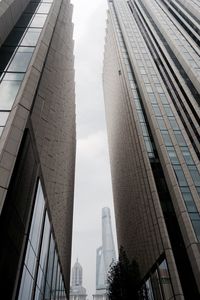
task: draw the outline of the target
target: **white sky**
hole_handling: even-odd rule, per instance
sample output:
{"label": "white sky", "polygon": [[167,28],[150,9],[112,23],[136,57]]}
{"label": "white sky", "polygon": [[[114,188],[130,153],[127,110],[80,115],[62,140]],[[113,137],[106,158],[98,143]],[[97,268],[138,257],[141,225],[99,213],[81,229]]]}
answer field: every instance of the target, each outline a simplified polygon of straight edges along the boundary
{"label": "white sky", "polygon": [[73,240],[72,257],[72,265],[74,264],[77,257],[83,268],[83,285],[87,290],[89,300],[95,292],[96,268],[96,250],[101,244],[101,211],[102,207],[106,206],[110,207],[112,221],[114,224],[114,219],[111,184],[110,171],[108,152],[102,84],[103,53],[104,49],[107,6],[107,0],[71,0],[74,5],[73,19],[74,25],[75,55],[76,106],[77,120],[77,144],[76,167],[75,197],[74,210]]}

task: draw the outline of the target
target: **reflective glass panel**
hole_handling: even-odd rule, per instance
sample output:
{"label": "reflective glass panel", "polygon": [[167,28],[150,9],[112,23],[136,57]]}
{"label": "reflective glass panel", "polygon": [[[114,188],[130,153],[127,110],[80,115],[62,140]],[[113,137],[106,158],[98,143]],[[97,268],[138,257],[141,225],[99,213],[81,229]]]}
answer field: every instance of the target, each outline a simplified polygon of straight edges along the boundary
{"label": "reflective glass panel", "polygon": [[166,260],[162,260],[164,261],[159,265],[159,272],[161,284],[162,285],[162,289],[164,293],[165,299],[166,300],[172,299],[173,295],[173,293],[170,278],[167,266]]}
{"label": "reflective glass panel", "polygon": [[33,279],[28,271],[24,265],[23,271],[21,283],[20,289],[18,297],[18,300],[27,300],[31,299],[32,290],[33,284]]}
{"label": "reflective glass panel", "polygon": [[191,193],[189,188],[187,187],[183,187],[181,188],[182,196],[183,198],[188,212],[197,212],[197,209],[195,204]]}
{"label": "reflective glass panel", "polygon": [[3,129],[5,127],[0,127],[0,137],[2,135]]}
{"label": "reflective glass panel", "polygon": [[26,28],[14,28],[8,37],[5,42],[5,45],[10,46],[17,46],[19,43],[21,39],[24,32],[25,32]]}
{"label": "reflective glass panel", "polygon": [[51,4],[49,3],[42,3],[39,8],[37,12],[38,13],[44,14],[48,14],[49,11],[51,7]]}
{"label": "reflective glass panel", "polygon": [[178,130],[179,128],[179,127],[174,117],[169,117],[169,121],[173,130]]}
{"label": "reflective glass panel", "polygon": [[6,123],[9,113],[10,112],[1,112],[0,110],[0,127],[4,126]]}
{"label": "reflective glass panel", "polygon": [[174,147],[167,147],[167,151],[171,162],[173,164],[179,164],[179,161],[175,151]]}
{"label": "reflective glass panel", "polygon": [[2,71],[3,72],[8,64],[15,50],[15,47],[0,47],[0,71]]}
{"label": "reflective glass panel", "polygon": [[47,17],[47,15],[40,14],[36,14],[33,19],[31,23],[30,27],[43,28],[45,21]]}
{"label": "reflective glass panel", "polygon": [[152,274],[151,279],[151,281],[155,297],[156,300],[163,300],[162,292],[160,284],[159,277],[157,271],[156,271]]}
{"label": "reflective glass panel", "polygon": [[34,277],[35,268],[36,264],[36,256],[34,251],[30,243],[30,241],[28,241],[27,249],[26,252],[25,263],[27,267],[27,268],[32,276]]}
{"label": "reflective glass panel", "polygon": [[185,146],[186,145],[185,140],[182,134],[180,133],[182,132],[177,132],[179,131],[175,132],[174,133],[174,134],[176,138],[177,142],[179,146]]}
{"label": "reflective glass panel", "polygon": [[44,229],[43,233],[42,246],[40,256],[40,265],[42,269],[43,270],[45,271],[47,260],[48,250],[49,238],[50,230],[50,226],[49,219],[47,213],[46,213]]}
{"label": "reflective glass panel", "polygon": [[13,72],[26,72],[28,66],[32,56],[32,51],[33,53],[34,48],[28,47],[20,47],[17,51],[17,52],[14,57],[8,69],[8,71]]}
{"label": "reflective glass panel", "polygon": [[200,186],[200,175],[198,169],[197,170],[196,166],[188,166],[188,168],[189,170],[195,185],[196,186]]}
{"label": "reflective glass panel", "polygon": [[41,32],[41,29],[37,28],[29,28],[23,39],[21,43],[22,46],[36,46],[39,36]]}
{"label": "reflective glass panel", "polygon": [[181,150],[184,158],[187,165],[194,165],[194,162],[190,153],[188,147],[181,147]]}
{"label": "reflective glass panel", "polygon": [[3,80],[0,85],[0,109],[3,110],[9,110],[11,109],[15,99],[21,83],[21,81],[11,81]]}
{"label": "reflective glass panel", "polygon": [[29,240],[30,240],[36,255],[38,254],[38,250],[39,242],[41,234],[41,229],[43,220],[44,208],[44,199],[41,183],[39,182],[36,196],[36,200],[34,210],[31,227],[30,231]]}
{"label": "reflective glass panel", "polygon": [[181,166],[175,165],[173,167],[176,175],[177,181],[178,179],[179,186],[186,186],[188,185],[184,174],[182,169]]}
{"label": "reflective glass panel", "polygon": [[168,117],[173,116],[173,113],[169,105],[164,105],[164,109]]}
{"label": "reflective glass panel", "polygon": [[25,27],[25,29],[28,25],[32,17],[32,14],[30,13],[25,13],[27,14],[24,13],[20,18],[16,25],[16,27]]}
{"label": "reflective glass panel", "polygon": [[53,276],[51,288],[51,295],[53,298],[54,300],[56,288],[56,277],[57,273],[58,259],[56,251],[55,253],[54,263],[53,272]]}
{"label": "reflective glass panel", "polygon": [[166,127],[163,119],[158,117],[156,119],[159,127],[161,130],[166,129]]}
{"label": "reflective glass panel", "polygon": [[29,3],[25,11],[26,13],[30,13],[34,14],[35,13],[37,8],[39,4],[40,3],[32,2],[30,3]]}

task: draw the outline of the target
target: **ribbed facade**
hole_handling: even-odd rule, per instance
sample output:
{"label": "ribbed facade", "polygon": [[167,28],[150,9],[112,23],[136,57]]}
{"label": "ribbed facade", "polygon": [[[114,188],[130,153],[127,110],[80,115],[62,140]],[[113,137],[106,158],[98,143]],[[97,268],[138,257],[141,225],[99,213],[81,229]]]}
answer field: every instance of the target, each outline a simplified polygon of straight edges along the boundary
{"label": "ribbed facade", "polygon": [[200,232],[200,172],[199,120],[200,88],[200,57],[199,42],[200,36],[199,5],[198,1],[138,0],[133,1],[117,0],[110,0],[109,7],[104,62],[103,79],[110,157],[117,229],[118,245],[124,247],[130,259],[134,258],[138,262],[144,285],[150,299],[199,299],[200,285],[200,254],[199,250]]}
{"label": "ribbed facade", "polygon": [[72,6],[68,0],[13,0],[7,1],[1,0],[0,5],[0,213],[0,227],[1,239],[0,260],[0,280],[1,294],[6,299],[63,299],[69,292],[73,203],[75,152],[75,107],[73,42]]}

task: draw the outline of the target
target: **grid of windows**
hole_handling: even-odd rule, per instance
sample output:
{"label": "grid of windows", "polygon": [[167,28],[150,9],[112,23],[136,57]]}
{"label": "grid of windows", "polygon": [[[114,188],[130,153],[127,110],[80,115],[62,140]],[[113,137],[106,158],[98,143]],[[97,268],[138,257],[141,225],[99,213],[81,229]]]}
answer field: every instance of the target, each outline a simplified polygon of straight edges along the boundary
{"label": "grid of windows", "polygon": [[165,258],[151,273],[151,274],[145,282],[143,288],[145,295],[150,300],[157,300],[155,299],[167,300],[172,299],[174,296],[173,292],[170,278],[167,263]]}
{"label": "grid of windows", "polygon": [[[118,21],[115,14],[113,14],[115,25],[117,29],[116,31],[117,33],[120,46],[123,53],[123,60],[126,67],[126,69],[131,88],[132,94],[136,108],[137,113],[139,122],[140,122],[142,134],[144,139],[144,141],[149,158],[153,158],[155,157],[153,144],[151,139],[145,118],[145,114],[144,110],[142,106],[142,102],[140,98],[140,96],[138,92],[135,78],[131,69],[126,48],[122,35],[118,22]],[[145,73],[141,67],[141,72]]]}
{"label": "grid of windows", "polygon": [[20,87],[29,64],[35,48],[39,37],[52,4],[53,0],[34,0],[30,2],[22,15],[12,31],[0,49],[0,137],[2,133],[11,109]]}
{"label": "grid of windows", "polygon": [[[167,108],[168,119],[167,117],[168,126],[171,128],[177,143],[182,153],[183,147],[187,148],[188,156],[192,157],[191,152],[187,146],[185,139],[177,122],[166,93],[163,88],[161,79],[156,72],[156,68],[149,56],[149,49],[148,49],[141,33],[133,17],[128,18],[130,11],[127,12],[128,6],[125,6],[121,1],[116,1],[114,5],[118,6],[118,10],[123,21],[124,26],[130,42],[136,65],[139,67],[135,70],[140,74],[141,79],[145,76],[144,87],[151,103],[152,109],[155,113],[155,117],[163,139],[163,141],[167,151],[168,151],[168,146],[173,146],[173,144],[164,119],[162,115],[160,116],[158,109],[162,106],[164,112]],[[195,208],[196,206],[188,182],[178,158],[175,165],[172,160],[172,154],[174,160],[177,155],[175,148],[171,148],[169,157],[183,198],[184,201],[185,198],[181,188],[186,186],[188,189]],[[186,161],[186,167],[190,174],[196,190],[199,195],[200,187],[200,175],[198,170],[194,163],[190,167]],[[200,241],[200,216],[196,207],[195,223],[193,220],[193,216],[188,211],[190,219],[197,237]],[[150,80],[148,77],[153,79],[154,83],[149,84]],[[186,160],[185,151],[182,155]],[[186,210],[188,205],[185,202]]]}
{"label": "grid of windows", "polygon": [[28,237],[26,252],[21,280],[18,297],[19,300],[24,300],[33,299],[37,300],[46,299],[52,299],[56,300],[60,299],[64,296],[66,297],[63,278],[61,271],[54,239],[51,229],[48,214],[45,208],[45,202],[41,184],[39,180],[38,184],[34,208],[30,230]]}

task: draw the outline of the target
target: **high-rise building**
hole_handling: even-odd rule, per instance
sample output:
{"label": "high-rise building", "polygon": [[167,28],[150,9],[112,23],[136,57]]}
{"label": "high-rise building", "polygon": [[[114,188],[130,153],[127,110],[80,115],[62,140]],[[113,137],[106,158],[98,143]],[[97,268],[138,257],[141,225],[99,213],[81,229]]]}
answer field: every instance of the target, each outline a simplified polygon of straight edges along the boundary
{"label": "high-rise building", "polygon": [[142,281],[151,299],[200,299],[200,181],[200,139],[199,116],[200,92],[200,7],[198,1],[180,0],[109,0],[109,6],[104,61],[103,79],[111,168],[117,229],[118,245],[124,247],[130,259],[135,259],[139,264]]}
{"label": "high-rise building", "polygon": [[83,271],[82,267],[78,261],[78,258],[72,269],[71,278],[71,283],[70,296],[70,300],[86,300],[87,294],[86,295],[86,290],[82,285]]}
{"label": "high-rise building", "polygon": [[2,299],[60,299],[68,297],[69,290],[73,203],[75,152],[75,112],[73,46],[72,6],[68,0],[0,0],[0,7],[0,234],[1,238],[0,257],[0,291]]}
{"label": "high-rise building", "polygon": [[102,246],[97,249],[96,256],[96,294],[92,296],[94,300],[104,300],[106,299],[107,277],[108,272],[112,262],[116,261],[116,256],[114,243],[112,230],[111,219],[110,210],[107,206],[102,209]]}

